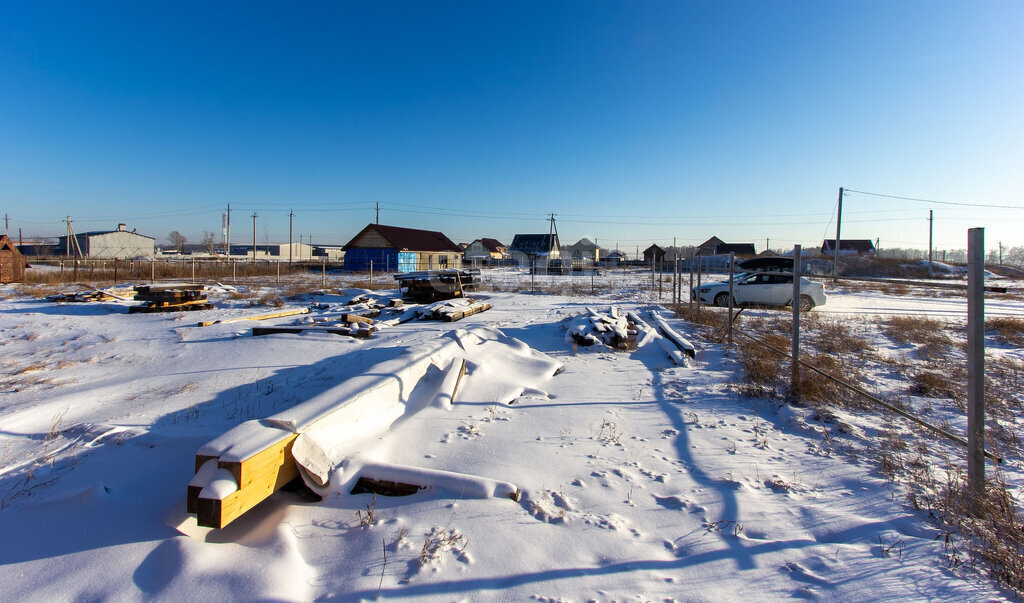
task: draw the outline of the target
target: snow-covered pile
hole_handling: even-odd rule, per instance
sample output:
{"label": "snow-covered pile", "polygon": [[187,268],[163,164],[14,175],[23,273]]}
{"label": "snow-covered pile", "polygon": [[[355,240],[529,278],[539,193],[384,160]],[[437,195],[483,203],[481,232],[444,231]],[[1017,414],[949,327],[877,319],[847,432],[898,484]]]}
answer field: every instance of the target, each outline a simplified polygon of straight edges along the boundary
{"label": "snow-covered pile", "polygon": [[[408,321],[361,340],[312,332],[251,337],[245,321],[198,328],[195,322],[252,314],[246,302],[214,291],[215,312],[127,315],[125,303],[63,304],[18,298],[0,300],[3,374],[0,393],[0,595],[9,600],[147,599],[536,600],[714,600],[799,598],[990,600],[1008,596],[967,566],[951,567],[941,532],[863,457],[841,454],[824,444],[848,437],[836,423],[824,424],[774,400],[738,398],[733,387],[741,370],[732,350],[722,345],[700,346],[688,367],[673,364],[654,335],[641,334],[634,349],[574,354],[566,343],[565,322],[590,307],[617,305],[621,315],[650,316],[651,288],[637,295],[643,274],[607,277],[624,287],[597,296],[497,292],[479,296],[493,307],[456,323]],[[323,454],[321,502],[282,490],[222,530],[185,529],[184,499],[198,449],[239,425],[262,419],[299,431]],[[829,305],[813,312],[866,325],[886,314],[921,311],[943,318],[963,311],[964,299],[898,298],[880,293],[830,293]],[[372,383],[391,383],[402,406],[395,410],[379,400],[362,408],[365,429],[353,433],[335,404]],[[402,498],[351,493],[357,475],[433,486]],[[452,359],[466,361],[466,378],[450,399],[443,399]],[[409,359],[445,349],[419,373],[402,376]],[[1004,298],[990,304],[991,312],[1021,316],[1024,303]],[[286,303],[287,308],[342,303],[342,295]],[[693,337],[688,325],[663,313],[665,323],[681,337]],[[502,272],[500,278],[528,290],[531,277]],[[505,497],[511,485],[521,493],[518,503]],[[1020,468],[1011,463],[1006,475],[1015,480]]]}

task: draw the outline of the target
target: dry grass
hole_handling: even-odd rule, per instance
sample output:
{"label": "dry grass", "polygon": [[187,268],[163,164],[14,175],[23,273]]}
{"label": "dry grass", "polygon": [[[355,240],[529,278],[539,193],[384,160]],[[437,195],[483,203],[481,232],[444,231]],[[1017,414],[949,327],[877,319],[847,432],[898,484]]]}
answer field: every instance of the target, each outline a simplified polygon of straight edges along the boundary
{"label": "dry grass", "polygon": [[849,321],[830,318],[820,318],[814,314],[810,314],[806,323],[802,322],[802,328],[806,328],[810,336],[810,343],[821,352],[837,354],[851,354],[868,352],[873,348],[864,337],[854,332]]}
{"label": "dry grass", "polygon": [[897,343],[939,346],[948,346],[952,343],[947,331],[947,325],[943,321],[917,316],[893,316],[886,321],[883,328],[885,334]]}
{"label": "dry grass", "polygon": [[985,327],[987,331],[991,330],[996,332],[998,338],[1008,345],[1015,346],[1024,346],[1024,319],[1013,317],[997,317],[985,320]]}

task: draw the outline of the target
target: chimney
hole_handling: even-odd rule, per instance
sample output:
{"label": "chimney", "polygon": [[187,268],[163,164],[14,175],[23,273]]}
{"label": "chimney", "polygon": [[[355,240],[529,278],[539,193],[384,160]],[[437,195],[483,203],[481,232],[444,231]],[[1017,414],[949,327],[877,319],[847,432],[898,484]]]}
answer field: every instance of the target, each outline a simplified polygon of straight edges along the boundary
{"label": "chimney", "polygon": [[117,229],[117,231],[126,231],[126,224],[124,223],[119,223]]}

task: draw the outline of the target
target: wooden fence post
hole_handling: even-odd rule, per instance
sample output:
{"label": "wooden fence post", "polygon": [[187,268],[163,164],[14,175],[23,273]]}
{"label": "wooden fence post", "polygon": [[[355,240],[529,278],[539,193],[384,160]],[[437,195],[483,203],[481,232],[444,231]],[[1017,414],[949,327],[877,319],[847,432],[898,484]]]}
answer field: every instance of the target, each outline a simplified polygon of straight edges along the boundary
{"label": "wooden fence post", "polygon": [[968,379],[968,449],[967,468],[969,489],[972,497],[970,503],[976,515],[981,515],[985,491],[984,422],[985,418],[984,355],[985,349],[984,334],[984,228],[971,228],[968,232],[968,312],[967,331]]}

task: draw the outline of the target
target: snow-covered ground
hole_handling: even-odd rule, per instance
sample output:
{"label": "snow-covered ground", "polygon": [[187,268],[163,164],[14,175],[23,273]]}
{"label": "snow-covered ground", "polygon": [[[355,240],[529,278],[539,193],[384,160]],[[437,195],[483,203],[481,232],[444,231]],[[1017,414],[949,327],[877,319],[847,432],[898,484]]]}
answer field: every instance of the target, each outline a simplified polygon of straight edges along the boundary
{"label": "snow-covered ground", "polygon": [[[978,600],[1010,596],[965,566],[951,569],[938,529],[865,459],[824,451],[821,434],[807,428],[800,411],[771,400],[738,397],[732,385],[740,379],[734,350],[702,342],[692,367],[673,366],[660,346],[642,341],[635,351],[574,347],[564,341],[566,320],[590,309],[647,312],[656,306],[649,273],[606,275],[596,295],[589,294],[590,278],[576,278],[567,294],[530,293],[531,278],[508,271],[484,275],[491,290],[479,294],[493,309],[455,323],[414,321],[386,329],[367,340],[313,333],[251,337],[248,321],[197,327],[197,322],[261,312],[215,292],[217,311],[127,315],[125,303],[59,304],[16,296],[0,302],[2,380],[0,390],[0,598],[7,600],[381,599],[603,601],[776,599],[792,597],[855,600],[925,599]],[[315,503],[297,493],[279,492],[222,531],[202,530],[185,520],[184,499],[198,447],[243,421],[270,416],[304,402],[371,367],[475,325],[497,328],[564,366],[560,373],[528,388],[510,404],[456,396],[450,409],[431,405],[359,445],[359,457],[379,462],[466,473],[516,484],[523,498],[474,498],[438,488],[399,498],[350,494],[339,479],[324,500]],[[830,291],[829,304],[813,312],[862,320],[907,311],[955,320],[965,317],[965,299]],[[484,361],[471,366],[469,376],[516,379],[510,366]],[[1003,297],[988,304],[989,315],[1024,316],[1024,300]],[[686,322],[669,320],[680,333],[692,333]],[[328,305],[344,300],[341,294],[317,298]],[[550,288],[556,277],[536,277]]]}

